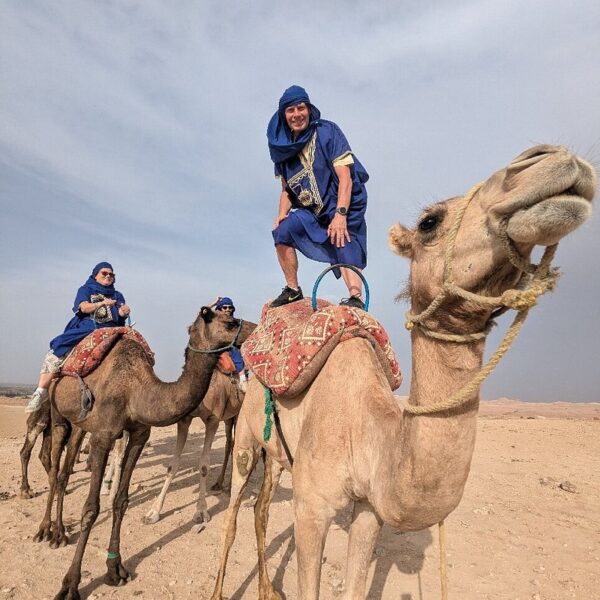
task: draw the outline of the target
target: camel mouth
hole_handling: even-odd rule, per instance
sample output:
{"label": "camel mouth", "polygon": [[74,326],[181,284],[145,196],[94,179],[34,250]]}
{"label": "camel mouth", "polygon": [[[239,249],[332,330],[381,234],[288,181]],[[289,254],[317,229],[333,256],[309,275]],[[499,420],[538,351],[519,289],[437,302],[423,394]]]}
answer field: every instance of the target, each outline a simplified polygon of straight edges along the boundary
{"label": "camel mouth", "polygon": [[518,243],[548,246],[558,243],[561,239],[582,225],[592,214],[592,200],[578,195],[576,190],[569,188],[562,193],[539,201],[526,208],[517,211],[507,221],[507,234],[514,242]]}

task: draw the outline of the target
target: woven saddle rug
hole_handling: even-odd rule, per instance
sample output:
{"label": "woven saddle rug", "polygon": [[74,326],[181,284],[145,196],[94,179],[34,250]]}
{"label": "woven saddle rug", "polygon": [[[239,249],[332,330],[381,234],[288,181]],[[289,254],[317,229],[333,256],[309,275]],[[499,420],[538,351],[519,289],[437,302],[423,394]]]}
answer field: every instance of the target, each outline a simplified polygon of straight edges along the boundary
{"label": "woven saddle rug", "polygon": [[151,365],[155,365],[154,355],[146,341],[138,331],[128,327],[108,327],[97,329],[84,338],[72,351],[67,358],[61,369],[60,376],[75,376],[84,377],[90,374],[102,361],[119,339],[127,339],[135,341],[142,346]]}
{"label": "woven saddle rug", "polygon": [[370,341],[385,373],[391,389],[395,390],[400,386],[402,379],[399,365],[387,334],[381,324],[364,310],[332,304],[323,300],[317,300],[317,311],[313,311],[309,298],[270,310],[267,304],[263,308],[259,325],[242,346],[242,354],[245,362],[262,384],[270,389],[277,397],[290,398],[301,393],[316,377],[334,348],[345,340],[361,337]]}

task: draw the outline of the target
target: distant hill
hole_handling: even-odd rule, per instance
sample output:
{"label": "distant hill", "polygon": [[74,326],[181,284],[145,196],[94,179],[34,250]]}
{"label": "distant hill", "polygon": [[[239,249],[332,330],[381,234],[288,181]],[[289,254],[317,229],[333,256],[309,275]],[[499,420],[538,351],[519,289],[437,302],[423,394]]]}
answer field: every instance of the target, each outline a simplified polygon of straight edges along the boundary
{"label": "distant hill", "polygon": [[36,386],[35,384],[24,384],[0,383],[0,396],[11,397],[15,397],[28,396],[35,390]]}

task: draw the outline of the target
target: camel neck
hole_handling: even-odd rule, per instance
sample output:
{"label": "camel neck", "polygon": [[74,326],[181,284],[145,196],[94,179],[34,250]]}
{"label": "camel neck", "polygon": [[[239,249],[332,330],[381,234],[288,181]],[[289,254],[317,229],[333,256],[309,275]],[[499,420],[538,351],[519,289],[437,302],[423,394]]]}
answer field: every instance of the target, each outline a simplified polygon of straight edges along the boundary
{"label": "camel neck", "polygon": [[164,383],[156,379],[146,390],[138,405],[137,416],[139,421],[152,426],[166,426],[175,423],[188,413],[198,407],[207,391],[218,359],[217,355],[209,354],[202,354],[188,351],[181,376],[176,382]]}
{"label": "camel neck", "polygon": [[[401,454],[396,463],[401,471],[396,473],[398,486],[397,505],[394,511],[398,526],[413,529],[426,527],[441,520],[458,505],[467,479],[475,443],[476,429],[476,419],[479,395],[475,392],[472,399],[460,408],[430,415],[411,415],[404,413],[398,450]],[[410,395],[410,404],[432,405],[447,399],[469,381],[481,367],[484,345],[484,341],[465,344],[443,342],[429,338],[415,330],[412,334],[412,375]],[[408,514],[411,521],[405,521]]]}

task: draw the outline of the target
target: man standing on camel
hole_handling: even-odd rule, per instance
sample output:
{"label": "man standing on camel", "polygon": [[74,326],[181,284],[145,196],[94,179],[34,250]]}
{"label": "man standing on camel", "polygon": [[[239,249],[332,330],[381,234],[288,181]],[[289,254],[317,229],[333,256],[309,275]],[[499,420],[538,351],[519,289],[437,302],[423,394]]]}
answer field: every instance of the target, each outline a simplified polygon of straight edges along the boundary
{"label": "man standing on camel", "polygon": [[[365,268],[367,251],[366,242],[367,231],[365,217],[367,194],[365,186],[369,175],[352,151],[342,131],[335,123],[320,118],[320,111],[311,103],[308,95],[302,87],[294,85],[287,89],[279,100],[279,108],[270,120],[267,131],[268,144],[276,175],[281,179],[282,187],[279,203],[279,211],[273,226],[273,234],[277,255],[286,283],[280,295],[271,303],[271,307],[281,306],[304,298],[298,282],[298,260],[296,250],[313,260],[332,264],[348,264],[361,270]],[[350,268],[334,269],[336,277],[342,276],[348,289],[349,297],[342,300],[341,305],[363,308],[361,277]]]}

